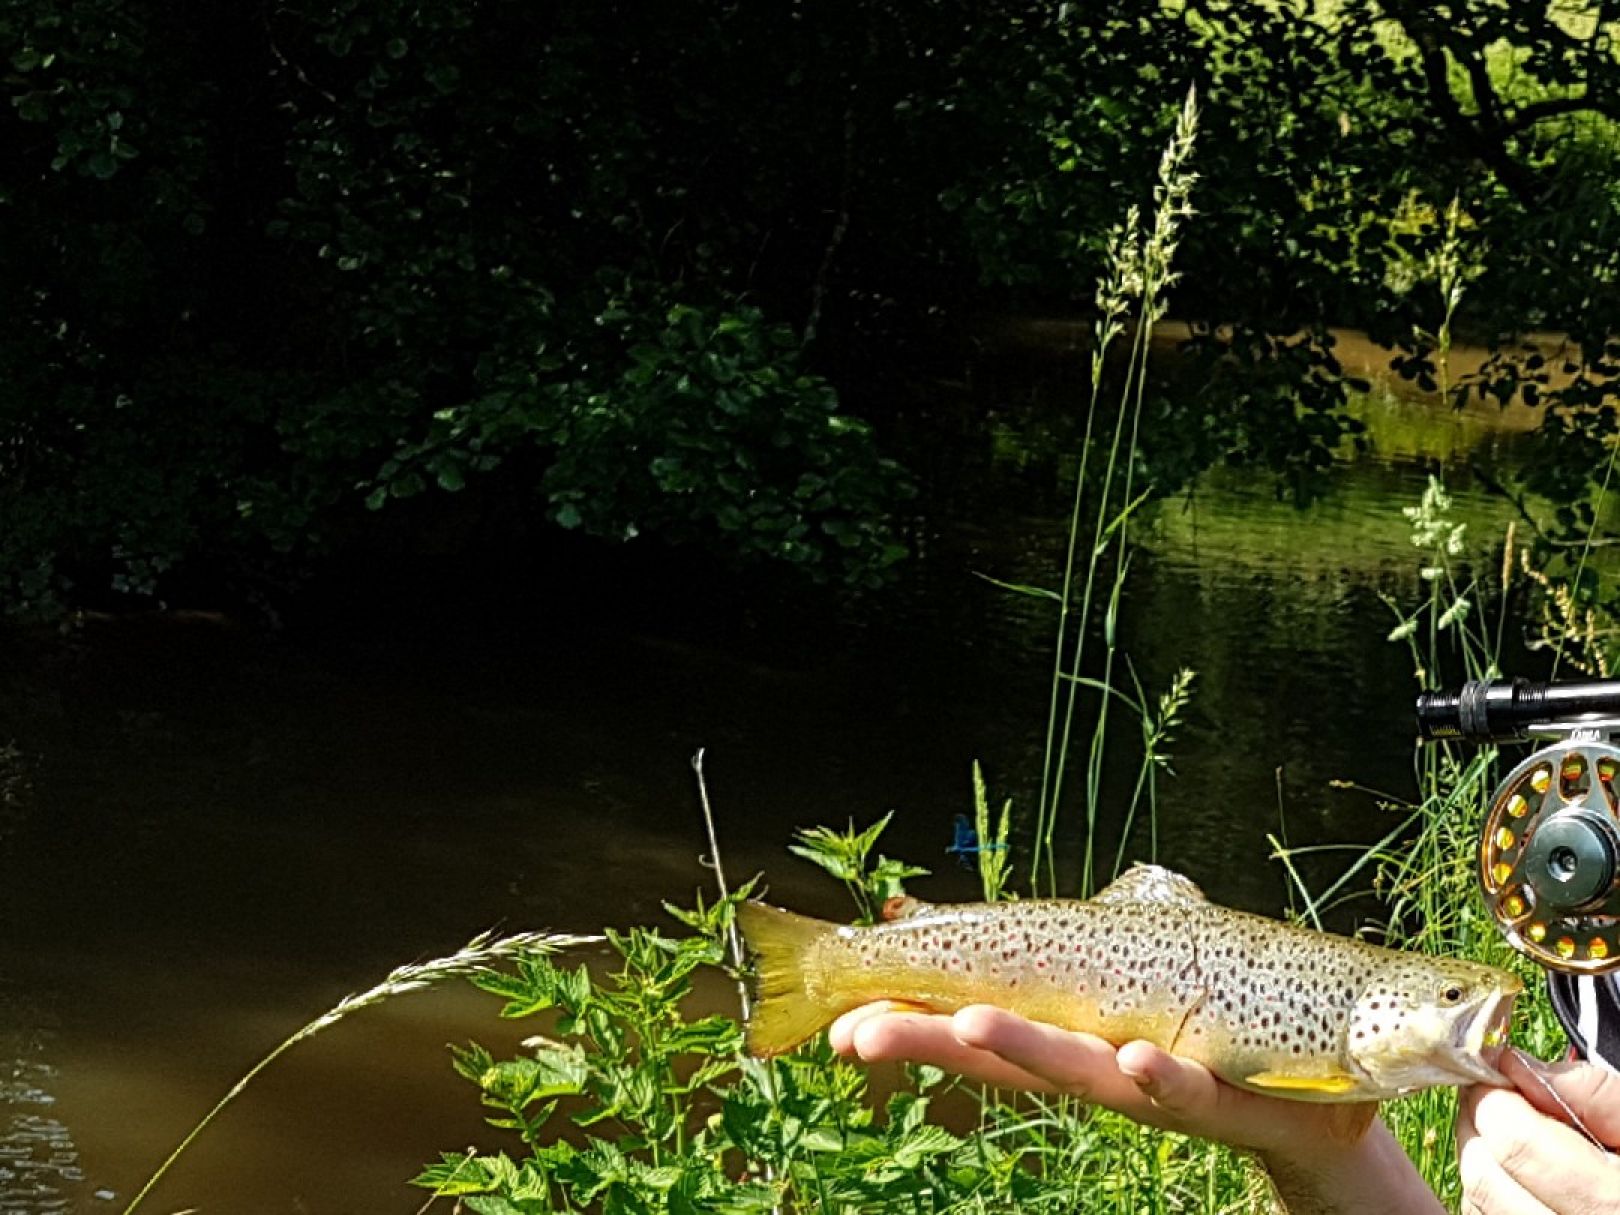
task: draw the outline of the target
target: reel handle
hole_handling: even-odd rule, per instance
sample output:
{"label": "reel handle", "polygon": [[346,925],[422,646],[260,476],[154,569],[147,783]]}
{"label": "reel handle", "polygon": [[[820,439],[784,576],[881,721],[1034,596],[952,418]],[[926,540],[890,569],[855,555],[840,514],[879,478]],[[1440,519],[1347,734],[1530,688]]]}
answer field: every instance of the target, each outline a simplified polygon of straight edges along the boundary
{"label": "reel handle", "polygon": [[1479,742],[1526,740],[1539,727],[1558,725],[1568,727],[1577,726],[1586,720],[1613,721],[1620,718],[1620,679],[1537,683],[1521,678],[1509,680],[1465,682],[1457,693],[1427,692],[1418,695],[1415,706],[1420,740],[1427,742],[1452,739]]}

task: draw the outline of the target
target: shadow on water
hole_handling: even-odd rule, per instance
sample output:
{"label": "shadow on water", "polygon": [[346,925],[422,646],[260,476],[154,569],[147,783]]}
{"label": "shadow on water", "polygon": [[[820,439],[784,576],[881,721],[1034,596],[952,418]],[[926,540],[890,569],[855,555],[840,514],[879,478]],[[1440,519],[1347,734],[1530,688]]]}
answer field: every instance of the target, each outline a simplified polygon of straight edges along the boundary
{"label": "shadow on water", "polygon": [[[200,1114],[267,1049],[341,997],[413,956],[436,956],[487,926],[578,931],[661,920],[660,904],[707,883],[689,757],[702,745],[731,874],[765,872],[774,898],[814,913],[842,914],[841,894],[783,851],[794,827],[896,814],[887,850],[937,869],[918,888],[932,898],[968,897],[972,883],[944,855],[975,757],[1028,819],[1038,778],[1051,624],[1043,602],[1010,596],[973,575],[1043,582],[1059,556],[1063,469],[1020,453],[1011,413],[990,448],[921,455],[939,492],[910,523],[919,556],[901,589],[851,605],[761,579],[739,578],[687,557],[590,556],[520,578],[511,572],[359,570],[322,602],[323,621],[268,637],[203,626],[106,625],[17,660],[0,689],[0,741],[13,740],[0,816],[6,933],[0,952],[0,1213],[116,1210]],[[1443,469],[1482,548],[1505,526],[1509,511],[1470,482],[1466,458],[1510,464],[1524,436],[1477,418],[1384,401],[1368,403],[1382,447],[1332,469],[1333,492],[1301,513],[1255,476],[1220,469],[1146,520],[1121,627],[1145,685],[1157,689],[1183,664],[1199,673],[1194,706],[1174,745],[1176,777],[1163,785],[1158,855],[1236,906],[1276,912],[1287,893],[1264,839],[1282,820],[1293,843],[1375,839],[1390,823],[1366,796],[1329,787],[1339,777],[1401,792],[1410,786],[1409,672],[1379,593],[1415,594],[1414,559],[1399,508],[1416,500],[1430,471]],[[493,1142],[469,1088],[451,1075],[443,1043],[471,1038],[509,1047],[525,1029],[495,1021],[492,1002],[459,989],[415,997],[361,1015],[292,1052],[203,1139],[155,1202],[237,1212],[415,1211],[422,1200],[401,1182],[440,1150]]]}

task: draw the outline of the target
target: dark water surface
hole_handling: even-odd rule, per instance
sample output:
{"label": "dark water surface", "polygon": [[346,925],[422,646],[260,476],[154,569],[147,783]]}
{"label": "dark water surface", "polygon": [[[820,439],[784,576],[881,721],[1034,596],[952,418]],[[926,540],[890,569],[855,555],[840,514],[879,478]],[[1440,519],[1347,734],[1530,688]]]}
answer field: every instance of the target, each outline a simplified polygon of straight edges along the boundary
{"label": "dark water surface", "polygon": [[[969,763],[982,759],[993,790],[1030,812],[1040,765],[1051,623],[1045,603],[1007,595],[972,574],[1047,583],[1061,544],[1062,470],[1028,456],[1019,423],[1009,420],[958,470],[975,488],[919,507],[916,563],[899,591],[855,606],[686,585],[667,570],[632,583],[528,587],[493,611],[487,597],[366,620],[263,636],[198,625],[108,624],[17,654],[1,679],[0,888],[0,1214],[116,1210],[216,1098],[268,1049],[348,992],[371,985],[396,963],[446,953],[482,928],[583,930],[661,920],[660,900],[687,898],[707,877],[689,757],[704,745],[727,864],[736,876],[764,869],[778,901],[839,915],[841,895],[783,849],[794,827],[896,812],[888,850],[938,869],[918,892],[949,899],[972,891],[943,854],[954,813],[969,809]],[[1409,788],[1411,671],[1380,593],[1411,601],[1419,586],[1405,518],[1432,470],[1445,473],[1479,552],[1500,536],[1510,511],[1473,484],[1467,461],[1509,466],[1527,437],[1498,417],[1381,400],[1366,403],[1378,449],[1335,465],[1330,494],[1305,511],[1278,499],[1266,477],[1222,469],[1145,521],[1121,627],[1144,684],[1156,690],[1183,664],[1197,670],[1196,698],[1174,746],[1177,777],[1162,786],[1158,854],[1230,904],[1275,912],[1287,891],[1264,837],[1283,817],[1292,843],[1377,837],[1391,824],[1366,795],[1329,787],[1339,777],[1401,792]],[[447,1041],[511,1046],[527,1027],[498,1023],[491,1000],[456,988],[406,998],[358,1015],[289,1054],[201,1140],[147,1209],[247,1212],[414,1212],[424,1200],[402,1182],[442,1149],[503,1146],[448,1065]],[[1103,791],[1115,808],[1129,792],[1122,772]],[[1076,872],[1073,831],[1064,838],[1064,872]]]}

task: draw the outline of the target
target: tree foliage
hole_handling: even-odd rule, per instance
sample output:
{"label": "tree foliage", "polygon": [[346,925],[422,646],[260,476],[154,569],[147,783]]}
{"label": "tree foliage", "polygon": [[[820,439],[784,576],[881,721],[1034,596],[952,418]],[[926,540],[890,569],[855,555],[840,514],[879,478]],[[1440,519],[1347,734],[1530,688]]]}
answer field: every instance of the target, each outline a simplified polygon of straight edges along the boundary
{"label": "tree foliage", "polygon": [[1488,339],[1545,326],[1577,339],[1569,370],[1535,364],[1510,342],[1472,390],[1552,404],[1538,488],[1578,497],[1612,423],[1620,69],[1601,7],[1353,0],[1322,6],[1237,0],[1128,0],[1108,6],[951,0],[936,4],[601,0],[490,8],[470,0],[227,6],[124,0],[19,0],[0,15],[3,80],[0,271],[10,323],[0,339],[0,576],[12,605],[118,590],[151,593],[184,566],[248,574],[376,536],[401,497],[459,491],[481,519],[538,518],[616,538],[646,533],[789,562],[820,578],[875,582],[902,556],[891,519],[908,479],[879,449],[888,396],[929,327],[974,309],[1083,303],[1116,216],[1138,195],[1188,84],[1202,99],[1201,202],[1174,311],[1194,326],[1193,373],[1149,408],[1151,479],[1169,489],[1214,460],[1252,461],[1303,484],[1353,428],[1328,325],[1356,325],[1408,350],[1400,365],[1421,379],[1440,301],[1432,272],[1453,197],[1467,220],[1456,239],[1477,273],[1457,321]]}

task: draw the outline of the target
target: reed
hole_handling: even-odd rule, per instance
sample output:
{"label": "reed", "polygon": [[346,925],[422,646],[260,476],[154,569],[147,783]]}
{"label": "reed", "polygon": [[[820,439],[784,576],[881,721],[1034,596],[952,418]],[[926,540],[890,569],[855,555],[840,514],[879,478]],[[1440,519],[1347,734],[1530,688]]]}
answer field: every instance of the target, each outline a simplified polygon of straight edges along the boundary
{"label": "reed", "polygon": [[[1151,719],[1143,702],[1123,694],[1113,681],[1121,655],[1118,631],[1119,606],[1130,564],[1129,518],[1149,495],[1136,489],[1151,332],[1166,310],[1169,290],[1178,277],[1172,266],[1183,223],[1193,214],[1190,198],[1197,176],[1191,165],[1199,120],[1195,91],[1189,90],[1160,163],[1147,226],[1134,206],[1110,238],[1105,265],[1096,290],[1089,393],[1059,591],[1045,593],[1057,601],[1058,611],[1030,878],[1032,893],[1057,894],[1058,882],[1054,839],[1061,811],[1068,764],[1083,688],[1096,693],[1083,790],[1084,842],[1079,888],[1088,895],[1096,886],[1095,842],[1102,801],[1102,775],[1110,716],[1117,699],[1134,708],[1145,725]],[[1098,486],[1089,484],[1099,415],[1105,403],[1109,351],[1117,340],[1128,335],[1129,349],[1117,389],[1110,398],[1115,406]],[[1102,670],[1099,678],[1087,676],[1085,661],[1094,626],[1091,616],[1101,606]],[[1130,803],[1130,818],[1144,794],[1150,794],[1152,763],[1143,757],[1148,780],[1139,783]],[[1089,543],[1082,547],[1089,522]]]}

